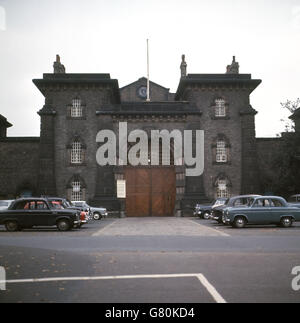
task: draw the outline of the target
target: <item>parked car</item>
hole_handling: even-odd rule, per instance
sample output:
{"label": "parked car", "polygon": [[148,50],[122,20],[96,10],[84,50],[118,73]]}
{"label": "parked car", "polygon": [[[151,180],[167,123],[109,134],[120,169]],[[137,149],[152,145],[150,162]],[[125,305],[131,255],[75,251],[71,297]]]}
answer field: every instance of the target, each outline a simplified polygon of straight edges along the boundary
{"label": "parked car", "polygon": [[107,217],[108,213],[106,208],[98,207],[94,207],[90,206],[84,201],[72,201],[72,204],[78,207],[82,207],[87,208],[90,210],[90,214],[93,219],[95,220],[99,220],[103,218],[103,217]]}
{"label": "parked car", "polygon": [[37,226],[56,226],[59,231],[67,231],[72,229],[72,228],[80,223],[80,215],[78,210],[60,209],[53,205],[52,202],[42,198],[22,198],[14,201],[7,210],[0,211],[0,225],[5,225],[7,231],[18,231],[27,228],[31,228]]}
{"label": "parked car", "polygon": [[225,208],[232,207],[244,207],[248,205],[250,201],[257,197],[261,195],[241,195],[239,196],[235,196],[227,199],[225,203],[223,205],[212,207],[211,216],[211,218],[219,223],[224,223],[223,215],[223,211]]}
{"label": "parked car", "polygon": [[248,224],[274,224],[279,225],[286,228],[292,226],[294,221],[300,221],[300,209],[296,207],[292,207],[288,204],[284,198],[276,196],[262,196],[260,197],[256,197],[253,199],[249,200],[249,205],[242,207],[235,207],[237,208],[229,207],[224,210],[224,214],[225,222],[236,228],[244,228]]}
{"label": "parked car", "polygon": [[0,210],[4,210],[8,209],[8,208],[14,200],[0,200]]}
{"label": "parked car", "polygon": [[85,209],[87,208],[78,207],[72,204],[68,199],[57,197],[47,197],[48,200],[52,202],[58,202],[63,208],[67,209],[80,211],[80,222],[79,227],[80,227],[85,224],[88,223],[89,219],[89,210]]}
{"label": "parked car", "polygon": [[222,205],[226,202],[227,198],[217,198],[217,199],[212,202],[214,203],[206,204],[196,204],[194,212],[194,215],[200,217],[198,218],[206,219],[206,220],[210,218],[212,207],[214,207]]}
{"label": "parked car", "polygon": [[296,194],[291,196],[290,196],[287,201],[290,206],[294,206],[300,208],[300,194]]}

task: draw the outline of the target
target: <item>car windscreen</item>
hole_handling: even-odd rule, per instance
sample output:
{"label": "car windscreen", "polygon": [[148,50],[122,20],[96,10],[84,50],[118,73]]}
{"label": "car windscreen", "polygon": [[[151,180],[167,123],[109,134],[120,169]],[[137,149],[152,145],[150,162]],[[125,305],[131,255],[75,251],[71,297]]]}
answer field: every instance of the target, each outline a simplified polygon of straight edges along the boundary
{"label": "car windscreen", "polygon": [[67,204],[68,202],[69,207],[75,207],[75,205],[68,199],[64,200],[66,201]]}
{"label": "car windscreen", "polygon": [[10,204],[6,201],[0,201],[0,207],[8,207],[9,205]]}
{"label": "car windscreen", "polygon": [[77,207],[84,207],[84,204],[80,202],[73,202],[73,205]]}
{"label": "car windscreen", "polygon": [[[241,198],[237,198],[233,203],[233,206],[236,207],[243,206],[247,206],[249,203],[250,198],[244,197],[239,197]],[[252,201],[253,203],[253,198]]]}
{"label": "car windscreen", "polygon": [[59,202],[51,201],[49,204],[52,209],[64,209],[64,208]]}
{"label": "car windscreen", "polygon": [[226,199],[226,201],[222,204],[225,205],[229,204],[230,199],[228,199],[230,198]]}
{"label": "car windscreen", "polygon": [[215,204],[213,205],[218,206],[226,204],[226,201],[228,200],[216,200]]}

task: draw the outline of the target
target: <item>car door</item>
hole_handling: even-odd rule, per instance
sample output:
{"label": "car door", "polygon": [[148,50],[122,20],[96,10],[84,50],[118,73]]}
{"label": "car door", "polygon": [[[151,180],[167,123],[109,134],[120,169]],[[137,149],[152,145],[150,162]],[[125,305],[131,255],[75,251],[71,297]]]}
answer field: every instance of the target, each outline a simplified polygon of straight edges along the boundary
{"label": "car door", "polygon": [[287,207],[278,199],[270,199],[271,203],[270,208],[271,210],[270,221],[272,224],[276,224],[280,223],[281,216],[283,215],[287,215],[291,214],[289,210],[289,207]]}
{"label": "car door", "polygon": [[247,210],[249,223],[258,224],[266,224],[270,223],[271,211],[270,204],[270,200],[267,198],[260,198],[255,200],[251,208]]}
{"label": "car door", "polygon": [[13,208],[6,211],[5,214],[5,219],[15,220],[22,226],[27,224],[28,219],[26,216],[25,210],[24,209],[27,203],[26,201],[18,201],[18,202],[14,204]]}
{"label": "car door", "polygon": [[37,200],[36,202],[35,200],[35,206],[34,208],[30,210],[30,214],[31,218],[32,226],[46,226],[51,225],[52,213],[45,201],[41,201]]}

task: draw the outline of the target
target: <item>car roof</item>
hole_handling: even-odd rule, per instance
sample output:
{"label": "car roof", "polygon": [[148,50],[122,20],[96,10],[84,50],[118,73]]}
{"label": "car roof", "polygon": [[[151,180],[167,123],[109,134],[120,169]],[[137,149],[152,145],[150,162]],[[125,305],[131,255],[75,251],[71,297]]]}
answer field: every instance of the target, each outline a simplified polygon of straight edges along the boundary
{"label": "car roof", "polygon": [[20,201],[28,201],[32,200],[39,201],[47,201],[47,198],[35,197],[25,197],[17,199],[16,198],[15,202]]}
{"label": "car roof", "polygon": [[255,197],[253,198],[257,197],[261,197],[261,195],[249,194],[248,195],[244,195],[234,196],[229,199],[233,199],[244,198],[251,197]]}
{"label": "car roof", "polygon": [[56,197],[45,197],[45,199],[52,200],[66,200],[66,198]]}
{"label": "car roof", "polygon": [[269,195],[271,196],[261,196],[261,198],[270,199],[283,199],[284,201],[284,198],[280,196],[275,196]]}

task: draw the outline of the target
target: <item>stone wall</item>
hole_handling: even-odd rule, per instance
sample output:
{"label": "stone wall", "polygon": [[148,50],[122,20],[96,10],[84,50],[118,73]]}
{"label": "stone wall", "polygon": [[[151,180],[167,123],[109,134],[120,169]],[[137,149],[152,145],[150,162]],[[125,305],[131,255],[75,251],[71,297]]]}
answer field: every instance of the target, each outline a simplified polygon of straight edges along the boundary
{"label": "stone wall", "polygon": [[[202,113],[200,120],[200,129],[204,130],[205,136],[205,165],[203,178],[204,182],[204,188],[206,196],[210,199],[216,198],[216,190],[215,183],[219,174],[224,174],[230,182],[230,195],[237,195],[241,193],[242,161],[242,136],[240,108],[249,104],[249,94],[238,90],[234,91],[224,88],[219,90],[214,91],[195,89],[188,91],[188,95],[184,98],[197,106]],[[216,163],[213,151],[213,145],[218,135],[223,135],[228,139],[230,159],[225,163]],[[228,104],[228,114],[226,118],[217,119],[213,117],[213,102],[219,97],[224,98]]]}
{"label": "stone wall", "polygon": [[20,195],[22,191],[30,191],[34,194],[36,194],[37,188],[38,176],[39,154],[39,138],[24,137],[22,138],[8,138],[0,140],[0,199],[13,199]]}
{"label": "stone wall", "polygon": [[[147,79],[143,77],[137,81],[126,86],[120,89],[121,99],[122,102],[142,102],[146,100],[146,96],[144,97],[140,94],[146,94]],[[150,81],[150,101],[174,101],[174,94],[170,93],[168,89],[161,86],[155,83]]]}
{"label": "stone wall", "polygon": [[260,182],[260,194],[268,194],[273,193],[273,188],[269,184],[276,180],[276,174],[272,168],[272,164],[274,156],[274,154],[284,150],[283,142],[281,137],[276,138],[256,138],[257,150],[257,157],[258,167]]}

